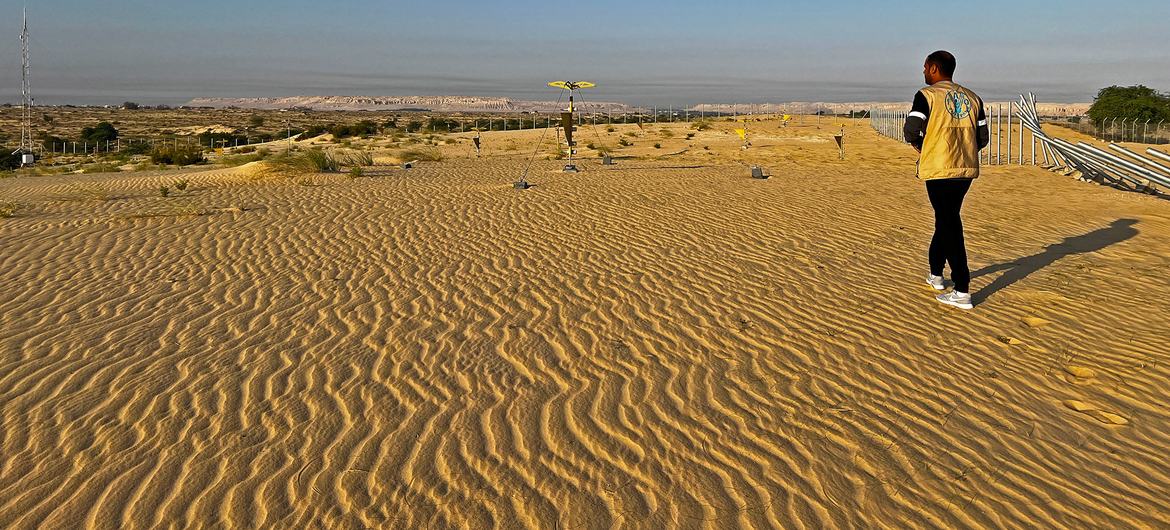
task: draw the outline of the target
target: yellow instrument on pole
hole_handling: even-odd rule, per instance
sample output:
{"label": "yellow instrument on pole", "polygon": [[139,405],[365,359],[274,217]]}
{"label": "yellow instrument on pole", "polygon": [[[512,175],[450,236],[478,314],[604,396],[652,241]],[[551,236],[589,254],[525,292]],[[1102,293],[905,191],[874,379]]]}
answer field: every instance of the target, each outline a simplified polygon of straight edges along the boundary
{"label": "yellow instrument on pole", "polygon": [[562,127],[564,131],[569,154],[568,162],[564,169],[565,172],[576,172],[577,169],[573,163],[573,156],[575,153],[575,141],[571,138],[575,129],[573,125],[574,97],[574,92],[578,90],[596,87],[595,83],[587,81],[578,81],[574,82],[564,81],[554,81],[548,83],[548,86],[569,91],[569,106],[566,112],[561,112]]}
{"label": "yellow instrument on pole", "polygon": [[549,87],[559,88],[570,91],[570,100],[568,111],[573,113],[573,92],[577,90],[588,88],[592,88],[596,86],[594,82],[582,81],[571,82],[563,81],[555,81],[547,83]]}

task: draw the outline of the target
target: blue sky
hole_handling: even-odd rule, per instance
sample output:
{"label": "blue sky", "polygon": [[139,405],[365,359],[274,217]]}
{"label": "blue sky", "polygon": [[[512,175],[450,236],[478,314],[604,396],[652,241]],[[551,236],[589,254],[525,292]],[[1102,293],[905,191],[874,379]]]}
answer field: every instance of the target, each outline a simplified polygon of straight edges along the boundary
{"label": "blue sky", "polygon": [[[34,92],[39,103],[182,103],[195,96],[235,97],[340,94],[385,95],[476,95],[542,99],[556,98],[542,83],[563,77],[598,81],[589,98],[649,105],[732,102],[907,100],[921,84],[921,58],[934,49],[949,49],[959,58],[958,80],[993,100],[1032,90],[1044,101],[1089,101],[1101,86],[1142,83],[1170,92],[1170,2],[1160,1],[902,2],[822,1],[660,2],[412,1],[247,1],[42,0],[29,2]],[[0,57],[0,101],[19,102],[19,1],[0,0],[6,18],[0,22]]]}

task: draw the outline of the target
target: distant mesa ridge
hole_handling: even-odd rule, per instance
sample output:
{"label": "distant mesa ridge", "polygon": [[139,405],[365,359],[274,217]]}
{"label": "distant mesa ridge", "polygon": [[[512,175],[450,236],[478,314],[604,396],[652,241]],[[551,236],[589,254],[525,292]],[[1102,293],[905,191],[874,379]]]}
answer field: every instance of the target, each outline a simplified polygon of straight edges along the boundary
{"label": "distant mesa ridge", "polygon": [[[295,96],[291,97],[225,98],[197,98],[188,102],[186,106],[201,107],[230,107],[262,109],[306,108],[314,110],[401,110],[447,112],[524,112],[528,111],[555,112],[567,106],[567,102],[516,100],[500,97],[448,96]],[[604,102],[578,102],[575,106],[586,112],[635,112],[635,108],[624,103]]]}
{"label": "distant mesa ridge", "polygon": [[[563,110],[568,102],[520,100],[501,97],[453,96],[292,96],[287,97],[219,98],[195,98],[185,105],[192,107],[232,107],[252,109],[286,109],[290,108],[345,111],[370,110],[484,113],[534,112],[551,113]],[[706,103],[674,107],[675,112],[695,112],[749,114],[754,113],[777,114],[841,114],[872,109],[909,111],[910,101],[901,102],[802,102],[741,104],[723,103]],[[652,108],[645,106],[635,106],[618,102],[578,101],[575,106],[584,113],[620,113],[649,112]],[[1087,113],[1090,103],[1037,103],[1037,109],[1042,116],[1079,116]],[[1008,103],[987,102],[987,106],[1003,105],[1006,109]]]}

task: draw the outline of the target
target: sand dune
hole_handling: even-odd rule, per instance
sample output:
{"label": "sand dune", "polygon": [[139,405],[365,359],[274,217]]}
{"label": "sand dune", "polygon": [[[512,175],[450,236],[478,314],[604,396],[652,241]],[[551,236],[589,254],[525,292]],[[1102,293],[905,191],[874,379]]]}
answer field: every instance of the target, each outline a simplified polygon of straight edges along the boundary
{"label": "sand dune", "polygon": [[[524,164],[516,157],[424,163],[417,169],[373,168],[369,177],[258,178],[246,169],[192,172],[188,191],[164,198],[157,191],[177,178],[173,173],[24,177],[0,181],[0,197],[25,206],[0,224],[0,449],[0,527],[17,528],[263,527],[268,528],[724,528],[997,527],[1150,528],[1170,526],[1169,412],[1170,388],[1169,201],[1083,183],[1036,168],[991,167],[973,189],[966,212],[977,308],[968,314],[939,307],[922,278],[931,215],[909,149],[850,124],[848,160],[839,162],[826,128],[775,128],[744,153],[729,136],[713,156],[698,148],[659,160],[622,160],[611,168],[586,160],[582,174],[559,174],[557,161],[536,161],[527,192],[510,189]],[[743,163],[768,164],[771,180],[749,180]],[[697,138],[727,138],[730,122]]]}

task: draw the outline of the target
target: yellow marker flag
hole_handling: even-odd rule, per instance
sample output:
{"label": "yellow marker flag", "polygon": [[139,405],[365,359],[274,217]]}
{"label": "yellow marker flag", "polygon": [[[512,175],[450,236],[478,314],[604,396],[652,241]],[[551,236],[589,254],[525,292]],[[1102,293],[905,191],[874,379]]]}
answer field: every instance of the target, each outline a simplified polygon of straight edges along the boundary
{"label": "yellow marker flag", "polygon": [[791,116],[787,114],[784,114],[782,119],[785,121],[789,121],[791,118]]}
{"label": "yellow marker flag", "polygon": [[735,129],[735,131],[740,138],[742,139],[746,139],[746,130],[744,129]]}

